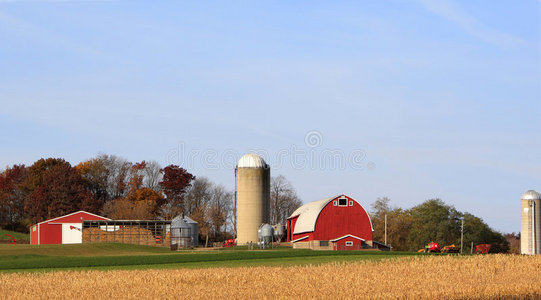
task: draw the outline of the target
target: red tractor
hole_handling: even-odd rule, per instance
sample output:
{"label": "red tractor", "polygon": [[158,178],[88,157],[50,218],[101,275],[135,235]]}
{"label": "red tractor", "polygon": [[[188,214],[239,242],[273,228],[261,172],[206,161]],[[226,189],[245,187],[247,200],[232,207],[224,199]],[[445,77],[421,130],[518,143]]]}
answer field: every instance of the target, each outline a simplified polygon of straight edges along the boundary
{"label": "red tractor", "polygon": [[440,252],[440,246],[439,244],[435,242],[432,242],[425,246],[425,248],[424,252],[430,252],[428,253],[436,252]]}
{"label": "red tractor", "polygon": [[232,247],[236,245],[235,239],[229,239],[225,241],[222,245],[222,247]]}

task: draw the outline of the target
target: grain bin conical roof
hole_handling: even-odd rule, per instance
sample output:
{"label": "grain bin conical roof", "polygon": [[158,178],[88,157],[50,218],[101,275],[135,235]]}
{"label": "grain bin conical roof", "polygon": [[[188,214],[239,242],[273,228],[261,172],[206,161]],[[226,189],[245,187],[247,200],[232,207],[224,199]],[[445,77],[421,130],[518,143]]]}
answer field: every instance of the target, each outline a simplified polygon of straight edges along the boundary
{"label": "grain bin conical roof", "polygon": [[171,228],[191,228],[190,225],[189,225],[184,221],[183,217],[179,215],[172,220],[171,224]]}

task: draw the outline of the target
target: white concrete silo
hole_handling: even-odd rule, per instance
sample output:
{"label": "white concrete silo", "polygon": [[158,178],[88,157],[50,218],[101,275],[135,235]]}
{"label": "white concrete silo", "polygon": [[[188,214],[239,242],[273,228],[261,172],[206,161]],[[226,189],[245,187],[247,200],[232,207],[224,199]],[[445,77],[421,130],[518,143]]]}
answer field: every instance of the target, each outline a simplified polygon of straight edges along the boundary
{"label": "white concrete silo", "polygon": [[541,254],[541,194],[540,194],[534,190],[529,190],[522,195],[521,200],[521,254]]}
{"label": "white concrete silo", "polygon": [[270,218],[270,168],[263,159],[258,154],[249,153],[240,158],[235,170],[236,180],[236,194],[237,232],[237,244],[241,245],[252,242],[255,244],[258,240],[258,228],[263,223],[268,223]]}

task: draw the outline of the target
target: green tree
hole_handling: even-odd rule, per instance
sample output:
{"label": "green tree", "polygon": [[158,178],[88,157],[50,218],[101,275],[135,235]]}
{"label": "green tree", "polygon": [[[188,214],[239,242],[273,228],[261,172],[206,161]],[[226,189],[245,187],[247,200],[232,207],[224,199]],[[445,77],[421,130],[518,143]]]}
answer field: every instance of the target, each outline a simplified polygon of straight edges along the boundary
{"label": "green tree", "polygon": [[471,244],[473,241],[474,246],[480,244],[491,244],[491,252],[505,252],[509,251],[509,243],[501,233],[497,232],[492,229],[480,218],[468,213],[464,213],[464,253],[471,253]]}
{"label": "green tree", "polygon": [[408,238],[412,225],[412,218],[408,212],[400,208],[390,206],[390,199],[386,197],[378,198],[372,205],[371,221],[372,221],[374,232],[373,239],[377,241],[384,242],[385,240],[385,216],[387,216],[387,244],[392,246],[393,250],[400,251],[404,251],[408,250]]}
{"label": "green tree", "polygon": [[460,244],[460,220],[463,215],[452,206],[447,205],[440,199],[430,199],[421,204],[411,208],[408,212],[412,218],[412,224],[408,239],[408,249],[412,251],[422,248],[428,243],[432,241],[446,245],[455,244]]}

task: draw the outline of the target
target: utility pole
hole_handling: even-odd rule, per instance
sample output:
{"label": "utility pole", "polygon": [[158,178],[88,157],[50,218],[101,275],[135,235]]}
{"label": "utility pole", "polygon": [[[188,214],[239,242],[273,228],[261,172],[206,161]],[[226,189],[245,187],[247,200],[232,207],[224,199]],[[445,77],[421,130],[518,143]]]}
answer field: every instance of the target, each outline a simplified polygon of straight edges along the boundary
{"label": "utility pole", "polygon": [[387,245],[387,216],[385,213],[384,217],[385,221],[385,235],[384,233],[385,239],[384,237],[385,241],[385,245]]}
{"label": "utility pole", "polygon": [[463,251],[463,240],[464,224],[464,218],[462,218],[461,223],[461,245],[460,252],[462,255]]}

